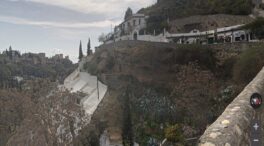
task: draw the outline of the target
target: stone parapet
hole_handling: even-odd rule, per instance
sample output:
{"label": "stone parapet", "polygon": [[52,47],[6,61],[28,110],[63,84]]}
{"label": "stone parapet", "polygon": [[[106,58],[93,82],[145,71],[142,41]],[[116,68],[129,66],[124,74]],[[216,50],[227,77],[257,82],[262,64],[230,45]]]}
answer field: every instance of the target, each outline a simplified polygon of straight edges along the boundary
{"label": "stone parapet", "polygon": [[201,137],[198,146],[243,146],[250,145],[250,131],[251,129],[250,124],[256,111],[250,106],[250,98],[252,94],[256,92],[264,96],[264,67],[254,79],[254,80],[250,82],[240,94],[236,97],[232,103],[228,105],[228,106],[222,114],[214,123],[209,126]]}

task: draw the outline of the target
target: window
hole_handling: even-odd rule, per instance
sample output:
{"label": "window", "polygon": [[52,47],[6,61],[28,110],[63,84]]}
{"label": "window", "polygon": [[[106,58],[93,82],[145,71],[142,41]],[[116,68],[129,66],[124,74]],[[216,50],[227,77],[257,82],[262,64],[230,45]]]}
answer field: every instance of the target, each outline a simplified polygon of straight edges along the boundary
{"label": "window", "polygon": [[139,26],[141,23],[141,19],[139,19]]}
{"label": "window", "polygon": [[133,20],[133,26],[136,26],[136,20]]}

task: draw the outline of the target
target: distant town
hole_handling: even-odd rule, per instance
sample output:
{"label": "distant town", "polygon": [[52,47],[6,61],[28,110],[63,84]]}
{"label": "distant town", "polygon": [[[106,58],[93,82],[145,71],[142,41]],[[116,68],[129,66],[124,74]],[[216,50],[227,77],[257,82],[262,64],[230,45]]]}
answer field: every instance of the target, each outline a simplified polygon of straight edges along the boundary
{"label": "distant town", "polygon": [[21,54],[18,50],[13,50],[11,46],[10,46],[8,50],[3,51],[0,58],[0,62],[2,63],[9,62],[18,63],[20,62],[32,64],[36,65],[39,64],[45,65],[46,64],[56,64],[56,63],[61,61],[65,59],[68,60],[69,60],[69,56],[65,56],[65,58],[63,54],[56,54],[53,56],[49,58],[48,56],[47,58],[45,53],[25,53]]}

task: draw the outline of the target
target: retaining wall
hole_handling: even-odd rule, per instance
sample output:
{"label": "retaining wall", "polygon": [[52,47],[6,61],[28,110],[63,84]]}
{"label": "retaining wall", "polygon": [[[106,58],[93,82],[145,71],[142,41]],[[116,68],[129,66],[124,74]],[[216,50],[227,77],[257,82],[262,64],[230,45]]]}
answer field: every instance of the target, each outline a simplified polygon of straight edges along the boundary
{"label": "retaining wall", "polygon": [[199,141],[199,146],[246,146],[250,145],[250,135],[251,129],[250,124],[256,111],[250,106],[250,98],[252,94],[256,92],[264,96],[264,67],[258,74],[253,81],[248,84],[245,88],[234,100],[225,110],[222,114],[213,124],[209,126],[201,137]]}

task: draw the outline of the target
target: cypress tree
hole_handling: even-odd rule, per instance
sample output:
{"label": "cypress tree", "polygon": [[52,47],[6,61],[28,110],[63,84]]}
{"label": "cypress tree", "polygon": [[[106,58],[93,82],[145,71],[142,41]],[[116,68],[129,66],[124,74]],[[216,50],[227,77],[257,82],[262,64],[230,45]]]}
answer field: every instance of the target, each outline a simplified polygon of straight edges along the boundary
{"label": "cypress tree", "polygon": [[129,19],[133,14],[133,12],[131,8],[129,6],[127,10],[128,11],[126,11],[124,19],[125,21]]}
{"label": "cypress tree", "polygon": [[91,51],[90,48],[91,50],[91,45],[90,38],[89,38],[87,46],[87,56],[91,55]]}
{"label": "cypress tree", "polygon": [[124,99],[124,106],[125,104],[123,111],[123,127],[122,131],[123,145],[126,146],[133,146],[134,144],[134,140],[133,140],[134,138],[133,131],[132,118],[130,106],[130,97],[128,88],[127,88]]}
{"label": "cypress tree", "polygon": [[79,61],[83,58],[82,45],[81,41],[80,40],[79,51]]}
{"label": "cypress tree", "polygon": [[12,47],[10,45],[9,50],[9,54],[8,52],[9,59],[12,59]]}

